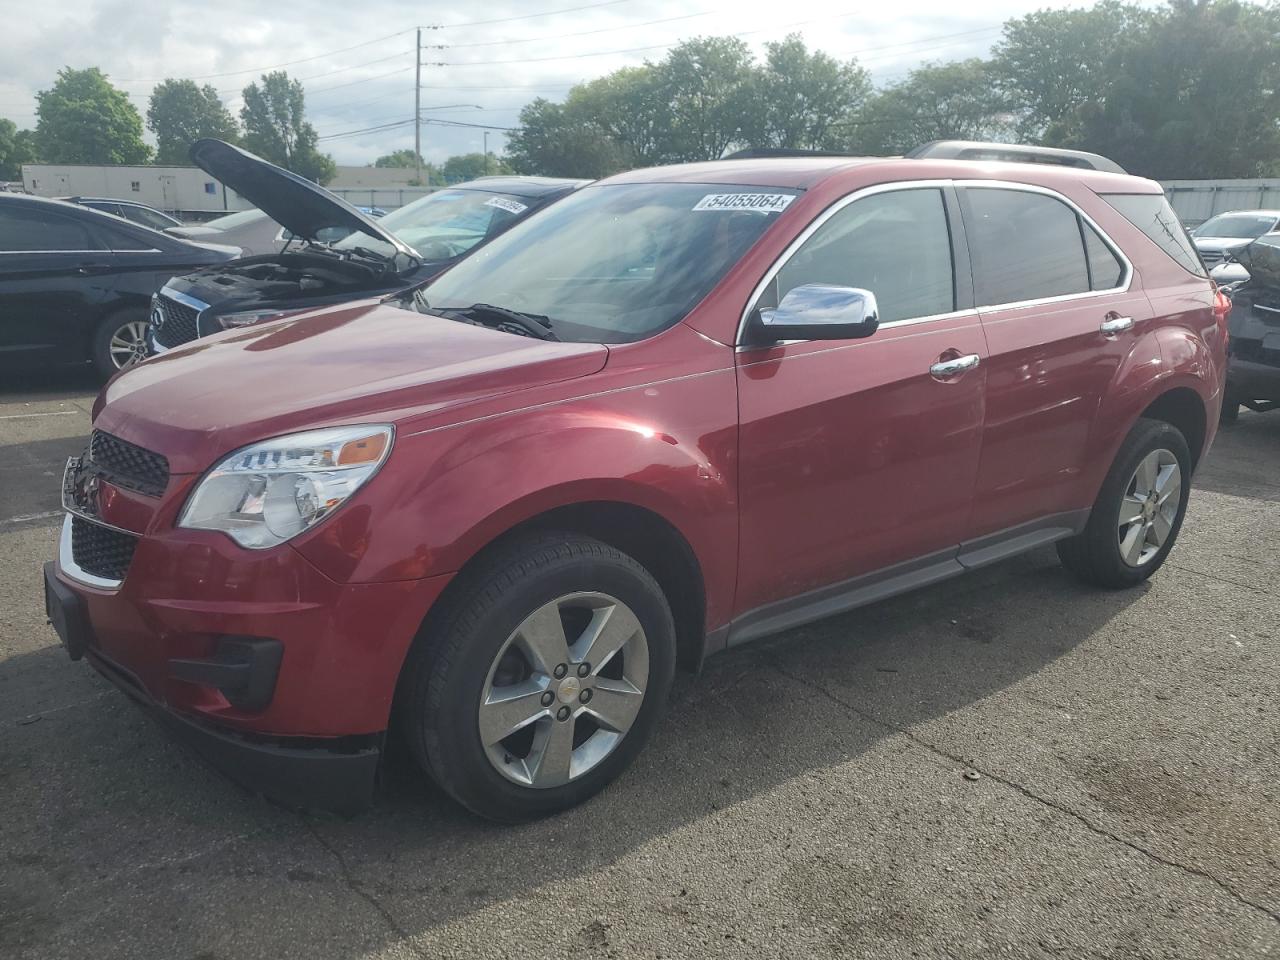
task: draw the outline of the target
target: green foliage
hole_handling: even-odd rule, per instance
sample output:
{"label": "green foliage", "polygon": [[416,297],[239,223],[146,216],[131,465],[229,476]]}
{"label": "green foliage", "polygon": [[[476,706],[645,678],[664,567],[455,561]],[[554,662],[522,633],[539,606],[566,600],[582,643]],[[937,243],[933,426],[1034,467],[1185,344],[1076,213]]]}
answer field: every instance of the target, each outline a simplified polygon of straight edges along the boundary
{"label": "green foliage", "polygon": [[1153,12],[1134,5],[1106,0],[1088,9],[1042,10],[1005,22],[1002,38],[994,50],[993,74],[1012,110],[1018,115],[1018,135],[1021,139],[1060,138],[1070,114],[1083,104],[1102,102],[1113,80],[1106,66],[1115,52],[1151,26]]}
{"label": "green foliage", "polygon": [[751,117],[747,124],[745,140],[753,146],[782,148],[833,149],[842,145],[848,136],[839,127],[854,120],[873,92],[869,74],[854,61],[842,64],[821,51],[809,52],[798,34],[792,34],[780,42],[766,44],[766,59],[753,78]]}
{"label": "green foliage", "polygon": [[419,157],[415,157],[414,151],[410,149],[402,149],[377,158],[372,165],[377,168],[415,168],[420,161],[424,168],[429,165]]}
{"label": "green foliage", "polygon": [[842,64],[819,52],[810,53],[797,35],[767,46],[766,62],[758,65],[744,41],[725,37],[695,38],[673,48],[662,61],[624,69],[573,87],[562,105],[538,99],[524,109],[516,132],[509,138],[507,154],[515,171],[596,178],[631,167],[715,159],[738,146],[829,147],[837,141],[836,125],[853,115],[871,89],[867,74],[854,63]]}
{"label": "green foliage", "polygon": [[124,91],[114,87],[97,67],[76,70],[68,67],[59,71],[53,88],[36,93],[37,107],[36,146],[39,156],[48,163],[115,164],[141,164],[149,161],[152,149],[143,142],[142,119]]}
{"label": "green foliage", "polygon": [[858,152],[874,155],[897,155],[928,141],[940,139],[1007,141],[1013,137],[1013,118],[1004,97],[995,86],[990,63],[977,59],[940,64],[927,64],[909,73],[905,80],[889,86],[872,96],[856,119],[848,125],[850,146]]}
{"label": "green foliage", "polygon": [[21,179],[21,164],[34,162],[36,158],[34,133],[29,130],[19,130],[12,121],[0,118],[0,181],[17,181]]}
{"label": "green foliage", "polygon": [[157,138],[157,164],[189,164],[189,149],[196,140],[208,137],[234,142],[240,134],[235,120],[220,100],[215,89],[210,85],[198,86],[193,80],[165,79],[152,90],[147,113],[147,126]]}
{"label": "green foliage", "polygon": [[1280,152],[1280,99],[1275,82],[1280,73],[1280,8],[1241,3],[1236,0],[1175,0],[1111,52],[1104,65],[1108,85],[1101,94],[1081,103],[1048,129],[1046,141],[1094,151],[1111,157],[1132,172],[1156,178],[1221,178],[1262,176],[1275,171]]}
{"label": "green foliage", "polygon": [[440,174],[447,183],[454,183],[475,179],[479,177],[503,174],[511,172],[502,160],[492,154],[475,152],[449,157],[440,168]]}
{"label": "green foliage", "polygon": [[251,83],[243,90],[244,104],[240,112],[244,133],[244,147],[265,159],[306,178],[323,184],[331,181],[337,172],[331,157],[318,151],[316,130],[305,118],[305,97],[302,85],[299,81],[289,79],[285,71],[273,71],[262,76],[260,82]]}

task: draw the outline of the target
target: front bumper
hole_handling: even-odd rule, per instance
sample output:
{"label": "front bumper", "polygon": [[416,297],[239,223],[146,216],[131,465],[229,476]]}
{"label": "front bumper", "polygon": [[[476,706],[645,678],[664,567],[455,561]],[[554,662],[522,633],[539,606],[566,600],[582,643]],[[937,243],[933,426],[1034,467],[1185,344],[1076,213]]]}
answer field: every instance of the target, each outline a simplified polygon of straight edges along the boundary
{"label": "front bumper", "polygon": [[[449,578],[362,584],[338,584],[287,545],[268,551],[244,551],[223,535],[172,529],[152,536],[139,536],[127,573],[116,583],[85,576],[68,553],[71,538],[63,536],[59,559],[45,567],[46,606],[73,659],[83,656],[205,760],[249,788],[290,805],[351,812],[367,804],[401,666],[426,613]],[[244,649],[266,648],[270,656],[244,663]]]}

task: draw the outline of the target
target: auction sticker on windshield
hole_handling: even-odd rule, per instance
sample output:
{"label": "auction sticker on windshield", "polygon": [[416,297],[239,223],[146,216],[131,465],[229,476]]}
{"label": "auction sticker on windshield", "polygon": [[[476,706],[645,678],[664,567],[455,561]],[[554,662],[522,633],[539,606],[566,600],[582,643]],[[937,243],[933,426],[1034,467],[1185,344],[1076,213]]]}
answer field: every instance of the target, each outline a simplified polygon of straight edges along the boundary
{"label": "auction sticker on windshield", "polygon": [[519,214],[523,212],[527,209],[527,205],[505,197],[495,196],[485,201],[485,205],[498,208],[512,214]]}
{"label": "auction sticker on windshield", "polygon": [[727,194],[707,194],[692,209],[696,211],[720,210],[739,211],[757,211],[767,213],[782,212],[795,197],[788,194],[756,193],[731,193]]}

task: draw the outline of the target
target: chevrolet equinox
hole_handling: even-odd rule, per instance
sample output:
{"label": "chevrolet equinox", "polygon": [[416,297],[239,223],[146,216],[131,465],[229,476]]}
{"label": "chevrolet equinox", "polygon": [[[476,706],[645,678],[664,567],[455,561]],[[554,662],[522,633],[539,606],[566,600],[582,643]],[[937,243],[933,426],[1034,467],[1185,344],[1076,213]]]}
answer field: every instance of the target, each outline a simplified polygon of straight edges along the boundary
{"label": "chevrolet equinox", "polygon": [[216,335],[144,363],[111,381],[96,402],[89,446],[64,472],[62,541],[44,576],[48,616],[73,659],[86,658],[208,761],[252,788],[291,805],[354,811],[369,803],[386,732],[395,720],[420,765],[451,796],[477,814],[507,822],[539,817],[581,802],[620,775],[653,733],[677,667],[696,669],[707,655],[1054,542],[1067,570],[1104,589],[1136,586],[1159,569],[1178,537],[1195,471],[1218,424],[1229,302],[1217,292],[1159,186],[1092,154],[936,142],[894,160],[821,156],[730,160],[634,171],[583,188],[510,230],[399,304],[368,299]]}

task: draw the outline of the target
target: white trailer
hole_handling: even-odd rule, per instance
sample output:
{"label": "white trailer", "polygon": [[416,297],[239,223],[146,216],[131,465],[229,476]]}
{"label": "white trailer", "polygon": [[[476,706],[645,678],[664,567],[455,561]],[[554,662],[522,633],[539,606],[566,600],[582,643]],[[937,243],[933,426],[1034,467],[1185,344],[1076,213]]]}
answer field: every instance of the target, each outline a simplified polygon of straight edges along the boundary
{"label": "white trailer", "polygon": [[23,164],[22,169],[23,187],[28,194],[49,197],[97,197],[135,201],[183,218],[202,219],[253,206],[199,168],[188,166],[127,166],[40,164]]}

